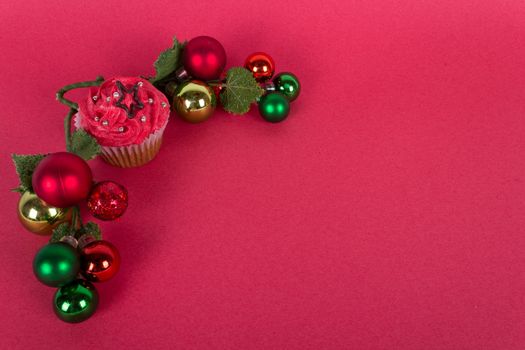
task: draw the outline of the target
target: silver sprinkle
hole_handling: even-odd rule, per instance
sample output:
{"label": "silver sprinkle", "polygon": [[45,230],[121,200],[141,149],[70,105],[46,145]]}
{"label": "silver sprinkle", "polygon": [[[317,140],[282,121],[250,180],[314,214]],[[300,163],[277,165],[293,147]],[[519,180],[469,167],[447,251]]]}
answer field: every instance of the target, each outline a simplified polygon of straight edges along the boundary
{"label": "silver sprinkle", "polygon": [[167,105],[165,102],[162,102],[161,104],[164,109]]}
{"label": "silver sprinkle", "polygon": [[120,96],[119,92],[114,91],[116,92],[113,93],[113,97],[116,98],[118,98]]}
{"label": "silver sprinkle", "polygon": [[109,97],[106,97],[106,101],[109,102],[111,101],[111,97],[107,96]]}
{"label": "silver sprinkle", "polygon": [[95,115],[94,119],[97,123],[100,119],[100,117],[96,116]]}
{"label": "silver sprinkle", "polygon": [[147,118],[146,117],[145,115],[142,115],[140,119],[141,122],[145,122]]}
{"label": "silver sprinkle", "polygon": [[122,126],[118,128],[119,133],[120,132],[124,132],[124,126],[123,128]]}
{"label": "silver sprinkle", "polygon": [[136,84],[140,87],[144,86],[143,85],[143,82],[141,81]]}
{"label": "silver sprinkle", "polygon": [[92,97],[93,101],[97,101],[98,97],[98,95],[97,97],[96,95]]}
{"label": "silver sprinkle", "polygon": [[154,101],[153,98],[148,98],[148,102],[149,104],[153,104]]}
{"label": "silver sprinkle", "polygon": [[106,120],[102,121],[102,123],[103,126],[108,126],[109,124],[110,123]]}

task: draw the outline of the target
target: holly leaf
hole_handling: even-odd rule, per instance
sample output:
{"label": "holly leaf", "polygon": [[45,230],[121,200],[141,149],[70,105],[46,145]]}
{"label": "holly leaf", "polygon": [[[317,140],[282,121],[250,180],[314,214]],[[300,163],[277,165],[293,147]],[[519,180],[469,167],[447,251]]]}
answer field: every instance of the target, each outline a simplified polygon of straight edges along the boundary
{"label": "holly leaf", "polygon": [[94,138],[85,131],[81,129],[75,132],[74,132],[71,138],[71,145],[68,151],[73,153],[81,157],[86,161],[91,159],[97,156],[101,151],[100,145],[97,142],[95,138]]}
{"label": "holly leaf", "polygon": [[224,90],[221,94],[221,103],[226,111],[235,114],[244,114],[248,112],[252,103],[256,102],[258,98],[262,96],[264,92],[255,79],[250,71],[242,67],[232,67],[227,73]]}
{"label": "holly leaf", "polygon": [[77,233],[79,240],[82,236],[87,235],[91,236],[96,240],[101,240],[102,238],[101,230],[98,224],[97,224],[93,222],[87,222],[86,224],[82,226],[80,230]]}
{"label": "holly leaf", "polygon": [[50,243],[53,243],[60,242],[63,237],[71,235],[71,229],[70,224],[66,222],[59,225],[53,230],[52,235],[50,239]]}
{"label": "holly leaf", "polygon": [[12,154],[12,158],[20,181],[20,186],[12,191],[14,191],[22,193],[26,191],[32,191],[32,176],[34,171],[36,167],[40,162],[46,155],[42,154],[30,155],[24,155]]}
{"label": "holly leaf", "polygon": [[180,43],[175,36],[174,38],[172,47],[167,49],[161,53],[155,62],[154,66],[156,73],[155,77],[151,78],[150,82],[154,84],[167,77],[174,72],[178,68],[180,64],[181,54],[183,47],[185,43]]}

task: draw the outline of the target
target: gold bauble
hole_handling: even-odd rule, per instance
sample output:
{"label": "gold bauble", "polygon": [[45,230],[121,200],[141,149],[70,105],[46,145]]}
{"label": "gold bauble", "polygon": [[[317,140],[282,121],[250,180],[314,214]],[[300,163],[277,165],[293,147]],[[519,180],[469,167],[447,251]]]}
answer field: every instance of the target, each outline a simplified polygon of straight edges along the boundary
{"label": "gold bauble", "polygon": [[209,118],[215,109],[216,103],[216,97],[212,89],[204,82],[196,80],[192,80],[181,84],[177,88],[173,100],[173,107],[179,116],[191,123],[199,123]]}
{"label": "gold bauble", "polygon": [[39,235],[50,235],[54,229],[61,223],[70,221],[72,211],[68,208],[57,208],[49,205],[39,198],[36,194],[26,191],[21,197],[18,204],[18,217],[22,225],[29,231]]}

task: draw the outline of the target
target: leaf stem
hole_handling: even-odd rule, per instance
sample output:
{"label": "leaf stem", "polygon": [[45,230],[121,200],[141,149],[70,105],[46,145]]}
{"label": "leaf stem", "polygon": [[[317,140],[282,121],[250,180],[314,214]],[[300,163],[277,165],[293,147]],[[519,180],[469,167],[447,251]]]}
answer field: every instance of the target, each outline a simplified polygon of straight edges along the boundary
{"label": "leaf stem", "polygon": [[[65,98],[64,94],[74,89],[95,86],[99,86],[104,80],[103,76],[98,76],[95,81],[90,81],[80,82],[64,86],[56,93],[56,97],[59,102],[71,108],[64,120],[64,126],[66,146],[66,151],[71,151],[71,129],[72,119],[73,115],[77,112],[78,108],[78,104]],[[78,206],[74,206],[71,210],[72,210],[71,222],[71,235],[75,236],[76,231],[81,228],[83,224],[80,214],[80,210]]]}
{"label": "leaf stem", "polygon": [[64,129],[65,133],[66,149],[67,151],[71,151],[71,128],[72,118],[75,113],[76,113],[76,109],[73,108],[72,107],[64,120]]}
{"label": "leaf stem", "polygon": [[98,76],[95,81],[90,81],[80,82],[68,85],[67,85],[62,88],[56,93],[56,97],[58,101],[67,106],[74,109],[78,109],[78,104],[65,98],[64,94],[71,90],[75,89],[80,88],[95,86],[99,86],[104,80],[103,76]]}
{"label": "leaf stem", "polygon": [[210,80],[205,82],[207,85],[212,86],[222,86],[226,84],[226,80],[224,79],[218,79],[216,80]]}
{"label": "leaf stem", "polygon": [[77,219],[78,213],[76,205],[75,207],[72,207],[71,226],[71,235],[74,235],[76,228]]}
{"label": "leaf stem", "polygon": [[81,227],[82,227],[82,220],[80,214],[80,210],[78,206],[77,205],[73,207],[72,208],[72,217],[71,221],[72,235],[75,235],[76,231]]}
{"label": "leaf stem", "polygon": [[83,224],[82,218],[80,212],[80,207],[78,206],[76,206],[77,210],[77,218],[79,226],[79,228],[82,228]]}

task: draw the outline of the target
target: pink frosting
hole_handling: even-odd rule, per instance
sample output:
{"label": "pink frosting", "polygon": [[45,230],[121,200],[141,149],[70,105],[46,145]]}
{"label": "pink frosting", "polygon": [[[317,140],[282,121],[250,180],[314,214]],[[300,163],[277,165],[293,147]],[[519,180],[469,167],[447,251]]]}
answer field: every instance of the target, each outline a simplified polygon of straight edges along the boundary
{"label": "pink frosting", "polygon": [[80,127],[84,129],[96,139],[103,146],[125,146],[135,144],[141,144],[148,136],[164,127],[168,121],[170,110],[167,98],[149,82],[145,78],[135,77],[116,77],[105,81],[101,86],[90,90],[88,98],[78,103],[79,107]]}

